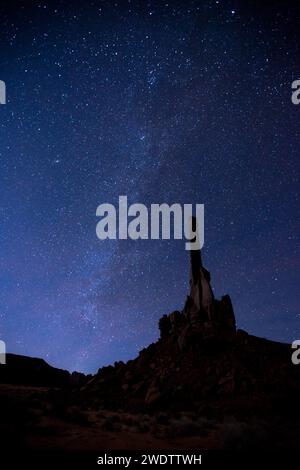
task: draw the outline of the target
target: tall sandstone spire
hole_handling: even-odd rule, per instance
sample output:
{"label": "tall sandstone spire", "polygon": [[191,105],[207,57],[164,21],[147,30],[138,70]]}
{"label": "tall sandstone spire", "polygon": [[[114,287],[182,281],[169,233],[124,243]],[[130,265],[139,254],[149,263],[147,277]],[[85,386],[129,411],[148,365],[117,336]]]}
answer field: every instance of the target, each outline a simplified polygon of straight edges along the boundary
{"label": "tall sandstone spire", "polygon": [[[186,299],[182,312],[176,311],[168,315],[164,315],[161,319],[159,325],[161,332],[161,336],[165,336],[171,333],[179,333],[180,330],[195,330],[203,336],[209,336],[220,333],[223,331],[235,331],[236,327],[235,317],[230,297],[229,295],[225,295],[219,300],[215,299],[210,282],[211,278],[209,271],[203,266],[200,248],[195,250],[190,250],[190,292]],[[191,217],[191,231],[193,234],[197,233],[197,221],[195,217]]]}

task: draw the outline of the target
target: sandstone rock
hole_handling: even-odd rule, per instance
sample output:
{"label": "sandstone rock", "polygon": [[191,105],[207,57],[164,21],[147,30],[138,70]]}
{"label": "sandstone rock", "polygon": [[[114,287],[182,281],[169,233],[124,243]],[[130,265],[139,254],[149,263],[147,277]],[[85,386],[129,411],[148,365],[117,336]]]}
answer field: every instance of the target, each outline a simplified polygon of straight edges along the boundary
{"label": "sandstone rock", "polygon": [[178,338],[178,345],[180,350],[182,350],[188,345],[189,339],[189,334],[191,330],[191,329],[190,325],[186,325],[180,334]]}
{"label": "sandstone rock", "polygon": [[143,388],[144,384],[144,383],[145,382],[141,381],[137,383],[136,382],[133,386],[132,384],[132,388],[133,392],[137,392],[138,391],[142,388]]}
{"label": "sandstone rock", "polygon": [[169,318],[167,315],[163,315],[159,321],[159,326],[160,334],[161,338],[167,337],[171,330],[171,323]]}
{"label": "sandstone rock", "polygon": [[158,387],[154,383],[150,385],[150,386],[146,393],[145,399],[145,403],[147,406],[151,406],[155,404],[161,400],[162,396],[162,395]]}

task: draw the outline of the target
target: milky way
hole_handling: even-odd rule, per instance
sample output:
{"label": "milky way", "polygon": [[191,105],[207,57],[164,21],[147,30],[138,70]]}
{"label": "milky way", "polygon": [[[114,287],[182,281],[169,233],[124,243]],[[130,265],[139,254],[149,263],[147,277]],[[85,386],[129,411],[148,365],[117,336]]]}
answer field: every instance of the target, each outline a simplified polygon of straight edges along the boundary
{"label": "milky way", "polygon": [[298,295],[299,261],[299,138],[300,108],[291,103],[291,82],[300,78],[299,9],[296,2],[274,2],[274,6],[264,7],[250,1],[69,2],[61,0],[44,2],[0,2],[0,79],[6,82],[8,104],[0,106],[1,283],[0,334],[10,352],[42,357],[58,367],[93,372],[102,365],[130,358],[158,337],[157,321],[162,315],[183,307],[188,288],[188,256],[183,241],[100,241],[96,236],[96,207],[105,201],[117,205],[119,195],[128,195],[128,203],[205,203],[205,241],[203,260],[211,275],[216,296],[231,294],[239,327],[257,335],[283,341],[291,341],[300,337]]}

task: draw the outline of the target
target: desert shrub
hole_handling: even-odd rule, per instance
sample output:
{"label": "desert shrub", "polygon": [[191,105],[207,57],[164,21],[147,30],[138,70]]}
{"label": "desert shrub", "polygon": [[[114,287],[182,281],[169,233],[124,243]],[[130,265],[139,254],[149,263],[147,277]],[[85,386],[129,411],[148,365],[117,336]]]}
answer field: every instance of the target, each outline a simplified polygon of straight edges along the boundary
{"label": "desert shrub", "polygon": [[229,418],[224,421],[223,426],[222,434],[223,442],[223,448],[227,450],[236,450],[259,449],[264,449],[267,443],[268,439],[268,434],[263,424],[258,422],[247,423],[238,421],[233,418]]}
{"label": "desert shrub", "polygon": [[80,425],[85,426],[89,424],[89,419],[87,413],[86,413],[78,407],[76,407],[78,406],[68,407],[65,413],[66,420],[75,424],[79,424]]}

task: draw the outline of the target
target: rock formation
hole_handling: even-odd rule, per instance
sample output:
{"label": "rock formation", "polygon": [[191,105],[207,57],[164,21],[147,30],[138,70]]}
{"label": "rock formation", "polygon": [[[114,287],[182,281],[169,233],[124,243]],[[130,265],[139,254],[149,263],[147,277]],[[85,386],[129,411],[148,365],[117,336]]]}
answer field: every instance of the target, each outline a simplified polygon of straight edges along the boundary
{"label": "rock formation", "polygon": [[[190,292],[187,298],[182,312],[176,311],[168,315],[163,316],[159,323],[161,337],[183,330],[183,335],[193,331],[199,336],[206,337],[214,335],[226,330],[234,332],[236,328],[235,318],[231,301],[230,296],[226,295],[219,300],[215,299],[210,282],[211,279],[209,271],[203,266],[200,248],[199,250],[190,250]],[[192,228],[195,234],[197,222],[195,216],[192,219]]]}
{"label": "rock formation", "polygon": [[0,402],[1,406],[0,437],[3,449],[9,443],[16,449],[16,443],[31,448],[70,448],[93,449],[108,449],[112,446],[117,449],[177,449],[212,448],[238,449],[298,449],[300,432],[299,422],[300,368],[291,362],[291,346],[256,337],[235,328],[235,319],[230,298],[227,294],[219,300],[215,299],[210,283],[210,273],[203,267],[200,250],[191,252],[190,292],[183,309],[162,317],[159,322],[160,338],[141,351],[135,359],[100,368],[97,374],[89,377],[52,368],[43,360],[7,354],[7,365],[0,365]]}
{"label": "rock formation", "polygon": [[[159,321],[160,339],[141,351],[136,359],[99,369],[98,374],[89,381],[81,390],[81,399],[88,403],[93,401],[103,408],[116,409],[121,406],[131,411],[160,410],[178,410],[197,409],[209,402],[225,410],[223,400],[230,396],[230,406],[236,407],[235,398],[240,397],[252,403],[253,396],[267,402],[270,398],[270,388],[275,397],[281,395],[288,382],[290,391],[295,397],[300,388],[299,377],[290,360],[290,350],[289,345],[277,343],[249,335],[244,330],[236,330],[235,316],[229,295],[225,295],[219,300],[215,298],[210,282],[210,272],[203,266],[200,249],[190,252],[190,291],[182,310],[163,315]],[[192,219],[192,224],[195,229],[196,220]]]}

